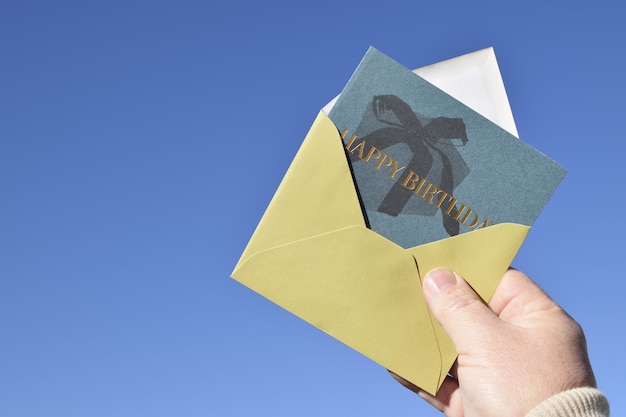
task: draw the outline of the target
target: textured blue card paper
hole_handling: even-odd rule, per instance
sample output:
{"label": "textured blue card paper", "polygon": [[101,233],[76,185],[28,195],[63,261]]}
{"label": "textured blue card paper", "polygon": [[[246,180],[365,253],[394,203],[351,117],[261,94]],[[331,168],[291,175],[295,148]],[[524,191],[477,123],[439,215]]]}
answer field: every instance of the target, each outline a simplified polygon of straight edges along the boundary
{"label": "textured blue card paper", "polygon": [[563,167],[374,48],[370,48],[359,65],[328,115],[340,131],[369,226],[373,230],[406,248],[438,240],[498,223],[510,222],[531,226],[566,173]]}

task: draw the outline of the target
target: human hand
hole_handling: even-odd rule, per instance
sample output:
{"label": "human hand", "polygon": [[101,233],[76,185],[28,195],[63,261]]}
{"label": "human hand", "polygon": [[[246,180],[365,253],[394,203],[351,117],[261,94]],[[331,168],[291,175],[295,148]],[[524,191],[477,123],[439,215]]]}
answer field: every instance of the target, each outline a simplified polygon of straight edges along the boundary
{"label": "human hand", "polygon": [[452,340],[458,352],[458,359],[436,395],[432,396],[397,375],[392,376],[449,417],[523,416],[535,406],[555,394],[577,387],[595,387],[595,379],[589,362],[584,335],[580,326],[523,273],[512,268],[507,271],[488,305],[481,300],[462,277],[446,269],[438,268],[429,272],[423,282],[423,291],[430,309]]}

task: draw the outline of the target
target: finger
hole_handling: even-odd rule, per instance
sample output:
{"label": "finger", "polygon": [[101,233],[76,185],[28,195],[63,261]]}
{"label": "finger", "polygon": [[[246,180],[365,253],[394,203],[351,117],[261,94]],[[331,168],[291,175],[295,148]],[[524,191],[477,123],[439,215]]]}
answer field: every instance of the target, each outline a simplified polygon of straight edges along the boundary
{"label": "finger", "polygon": [[431,271],[425,276],[423,284],[424,294],[430,310],[452,340],[459,353],[476,343],[476,334],[490,334],[493,327],[499,325],[499,321],[496,315],[483,302],[462,277],[445,268],[438,268]]}
{"label": "finger", "polygon": [[441,386],[435,396],[421,389],[417,386],[391,371],[388,371],[392,377],[402,385],[415,393],[421,398],[440,411],[447,414],[445,416],[453,417],[460,416],[456,410],[460,410],[460,398],[459,385],[457,380],[449,376],[445,378]]}
{"label": "finger", "polygon": [[412,391],[417,394],[421,391],[422,391],[419,387],[390,370],[388,370],[389,374],[398,382],[406,388]]}
{"label": "finger", "polygon": [[503,320],[514,323],[523,317],[535,311],[553,309],[558,306],[546,293],[525,274],[520,271],[511,268],[505,273],[492,298],[489,302],[489,307]]}
{"label": "finger", "polygon": [[452,378],[457,379],[458,379],[458,360],[455,360],[449,372],[449,374]]}
{"label": "finger", "polygon": [[435,396],[432,395],[423,390],[417,393],[419,396],[438,410],[444,413],[446,416],[451,417],[463,416],[463,414],[460,399],[460,393],[458,381],[450,377],[446,377],[446,378],[437,392]]}

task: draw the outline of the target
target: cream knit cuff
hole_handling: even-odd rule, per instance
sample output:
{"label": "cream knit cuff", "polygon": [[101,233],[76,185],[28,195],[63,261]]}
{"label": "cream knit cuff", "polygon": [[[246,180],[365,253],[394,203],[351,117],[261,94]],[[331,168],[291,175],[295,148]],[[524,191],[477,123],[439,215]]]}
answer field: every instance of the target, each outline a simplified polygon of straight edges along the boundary
{"label": "cream knit cuff", "polygon": [[547,399],[538,405],[529,412],[525,417],[609,417],[609,406],[607,398],[601,392],[595,388],[587,387],[582,387],[569,390],[555,395]]}

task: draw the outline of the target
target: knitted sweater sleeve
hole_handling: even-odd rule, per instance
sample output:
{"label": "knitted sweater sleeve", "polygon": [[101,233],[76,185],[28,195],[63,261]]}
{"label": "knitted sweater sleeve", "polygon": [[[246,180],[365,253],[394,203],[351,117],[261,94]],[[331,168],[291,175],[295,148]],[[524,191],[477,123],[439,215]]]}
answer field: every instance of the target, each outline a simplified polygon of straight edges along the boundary
{"label": "knitted sweater sleeve", "polygon": [[555,395],[547,399],[539,404],[528,413],[525,417],[609,417],[609,406],[607,398],[597,389],[588,387],[583,387],[566,391]]}

